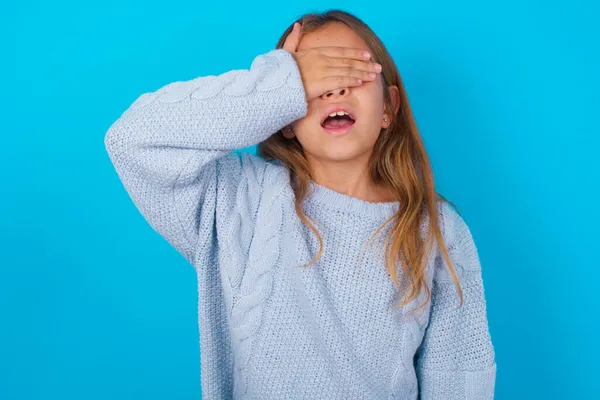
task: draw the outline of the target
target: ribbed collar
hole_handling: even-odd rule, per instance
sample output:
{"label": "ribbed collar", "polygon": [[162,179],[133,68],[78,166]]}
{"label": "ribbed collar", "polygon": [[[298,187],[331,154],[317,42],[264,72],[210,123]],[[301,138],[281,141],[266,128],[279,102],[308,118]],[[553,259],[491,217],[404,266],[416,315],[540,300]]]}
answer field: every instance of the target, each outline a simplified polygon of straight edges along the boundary
{"label": "ribbed collar", "polygon": [[348,212],[378,219],[382,217],[386,219],[390,217],[397,211],[400,204],[400,201],[388,202],[370,202],[338,192],[317,183],[311,180],[309,183],[309,189],[308,194],[305,200],[307,204],[312,204],[322,208],[344,212]]}

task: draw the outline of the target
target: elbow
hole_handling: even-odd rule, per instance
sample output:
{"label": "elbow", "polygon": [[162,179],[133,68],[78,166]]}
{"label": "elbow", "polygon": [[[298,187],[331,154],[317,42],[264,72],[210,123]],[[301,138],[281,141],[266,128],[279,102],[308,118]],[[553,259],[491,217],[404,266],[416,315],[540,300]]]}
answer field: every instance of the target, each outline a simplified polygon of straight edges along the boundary
{"label": "elbow", "polygon": [[105,150],[108,154],[113,164],[123,159],[128,158],[135,146],[134,137],[132,134],[133,130],[128,128],[128,124],[124,117],[121,117],[113,123],[106,132],[103,139]]}

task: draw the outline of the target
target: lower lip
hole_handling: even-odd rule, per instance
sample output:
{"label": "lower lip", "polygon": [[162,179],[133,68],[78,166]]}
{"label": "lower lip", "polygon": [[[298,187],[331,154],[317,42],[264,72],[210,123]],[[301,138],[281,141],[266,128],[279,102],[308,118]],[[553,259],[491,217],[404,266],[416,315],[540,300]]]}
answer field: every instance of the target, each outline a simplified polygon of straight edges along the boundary
{"label": "lower lip", "polygon": [[328,134],[332,136],[341,136],[346,134],[350,132],[350,131],[354,125],[354,124],[348,126],[340,128],[326,128],[322,127],[323,130]]}

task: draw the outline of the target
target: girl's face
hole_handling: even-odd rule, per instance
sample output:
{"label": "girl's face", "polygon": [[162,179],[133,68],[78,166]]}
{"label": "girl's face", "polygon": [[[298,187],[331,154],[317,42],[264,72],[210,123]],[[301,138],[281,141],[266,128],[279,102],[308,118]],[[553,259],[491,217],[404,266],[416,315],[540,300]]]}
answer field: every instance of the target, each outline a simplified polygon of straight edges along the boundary
{"label": "girl's face", "polygon": [[[383,81],[379,73],[376,80],[363,82],[360,86],[353,87],[339,88],[323,95],[308,102],[307,116],[294,122],[292,126],[295,135],[301,144],[308,161],[331,162],[340,162],[354,160],[367,160],[379,135],[381,129],[390,125],[391,114],[385,110],[383,92]],[[337,46],[370,50],[362,38],[343,23],[329,23],[316,31],[302,35],[297,51],[326,46]],[[320,124],[329,106],[338,104],[349,106],[355,117],[355,121],[348,133],[340,136],[335,136],[328,134]],[[386,114],[387,122],[383,120]]]}

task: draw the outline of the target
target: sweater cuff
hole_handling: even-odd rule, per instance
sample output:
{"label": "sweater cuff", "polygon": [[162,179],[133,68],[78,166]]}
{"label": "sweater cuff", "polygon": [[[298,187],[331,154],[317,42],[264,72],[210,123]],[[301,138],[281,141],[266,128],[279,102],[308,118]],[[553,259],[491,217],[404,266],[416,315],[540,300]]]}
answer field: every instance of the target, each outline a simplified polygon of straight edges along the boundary
{"label": "sweater cuff", "polygon": [[496,363],[485,369],[474,371],[447,371],[423,369],[419,371],[419,391],[421,400],[494,400],[494,394],[496,375]]}

